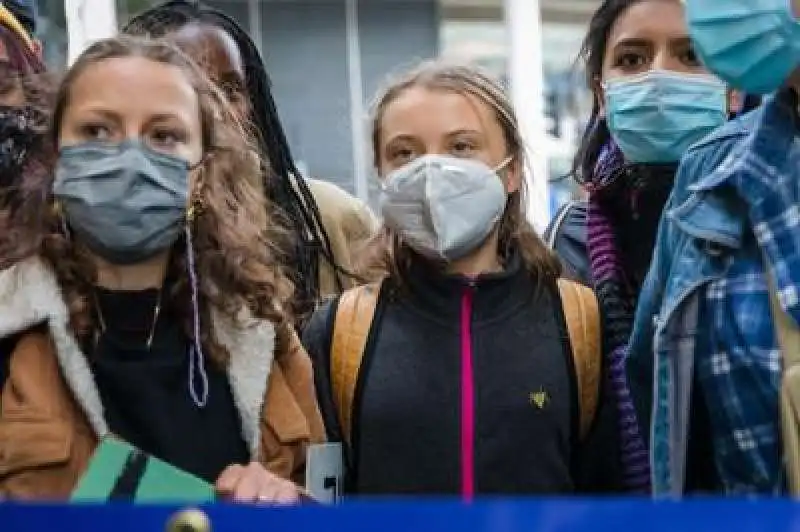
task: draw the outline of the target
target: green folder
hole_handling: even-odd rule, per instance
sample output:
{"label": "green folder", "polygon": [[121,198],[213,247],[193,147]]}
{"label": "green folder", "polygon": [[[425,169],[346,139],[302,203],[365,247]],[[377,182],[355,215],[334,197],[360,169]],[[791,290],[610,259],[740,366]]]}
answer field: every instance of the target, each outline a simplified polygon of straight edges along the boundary
{"label": "green folder", "polygon": [[216,497],[214,487],[207,482],[139,450],[125,442],[112,438],[106,438],[99,445],[94,453],[87,469],[72,494],[71,501],[93,503],[111,501],[125,501],[135,503],[184,503],[197,504],[213,501]]}

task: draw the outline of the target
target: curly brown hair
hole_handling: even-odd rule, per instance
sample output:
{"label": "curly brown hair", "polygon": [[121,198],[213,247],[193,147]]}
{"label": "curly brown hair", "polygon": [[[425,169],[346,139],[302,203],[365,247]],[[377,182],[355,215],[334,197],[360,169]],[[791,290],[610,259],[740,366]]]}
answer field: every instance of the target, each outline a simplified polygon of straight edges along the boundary
{"label": "curly brown hair", "polygon": [[[386,108],[408,90],[415,87],[473,96],[492,110],[504,133],[508,153],[523,166],[526,159],[524,146],[514,110],[503,90],[491,77],[474,67],[437,61],[426,61],[398,78],[379,94],[373,106],[372,117],[372,148],[375,168],[380,166],[382,123]],[[504,257],[513,249],[518,250],[527,269],[536,279],[557,278],[562,269],[558,260],[536,233],[527,220],[525,210],[526,185],[523,179],[519,190],[509,195],[504,213],[499,223],[499,251]],[[392,231],[384,226],[380,233],[367,245],[358,273],[366,278],[375,279],[388,275],[402,282],[412,260],[417,254]]]}
{"label": "curly brown hair", "polygon": [[[222,94],[192,61],[176,48],[164,42],[122,36],[96,42],[83,53],[65,75],[57,93],[50,131],[52,142],[57,145],[61,122],[70,103],[70,89],[87,67],[108,59],[138,57],[178,67],[194,87],[199,101],[204,157],[192,191],[191,208],[195,215],[188,217],[195,259],[201,324],[210,324],[212,307],[234,321],[241,319],[241,310],[246,309],[252,318],[267,320],[283,329],[290,320],[285,309],[292,291],[282,267],[286,230],[270,218],[272,210],[260,188],[261,163],[255,147]],[[0,220],[0,268],[36,256],[41,257],[54,271],[69,309],[73,333],[84,340],[95,328],[91,304],[96,270],[85,249],[71,240],[56,206],[52,192],[53,171],[27,184],[18,208]],[[173,246],[167,277],[172,281],[164,304],[181,317],[188,335],[192,334],[191,292],[187,274],[187,245],[183,238]],[[212,327],[203,326],[200,339],[205,350],[216,363],[226,364],[230,355],[214,338]]]}

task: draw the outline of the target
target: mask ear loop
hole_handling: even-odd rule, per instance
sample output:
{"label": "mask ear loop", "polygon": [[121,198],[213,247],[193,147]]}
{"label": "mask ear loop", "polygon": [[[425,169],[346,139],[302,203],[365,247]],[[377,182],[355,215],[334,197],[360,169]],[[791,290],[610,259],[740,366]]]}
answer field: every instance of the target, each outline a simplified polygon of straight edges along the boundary
{"label": "mask ear loop", "polygon": [[508,173],[507,169],[511,162],[515,159],[515,155],[509,155],[498,165],[492,169],[493,173],[498,177],[503,184],[504,188],[508,186]]}
{"label": "mask ear loop", "polygon": [[498,173],[505,170],[512,161],[513,161],[515,157],[514,155],[510,155],[504,159],[500,164],[496,166],[493,170],[494,173]]}
{"label": "mask ear loop", "polygon": [[[192,203],[187,212],[185,231],[187,254],[187,267],[190,281],[193,327],[192,343],[189,350],[189,392],[193,401],[198,408],[204,408],[208,402],[209,389],[208,378],[205,366],[205,358],[200,337],[200,316],[198,299],[198,285],[191,227],[198,210],[196,205]],[[198,392],[195,380],[196,373],[200,378],[200,391]]]}
{"label": "mask ear loop", "polygon": [[58,219],[60,223],[62,232],[67,241],[71,242],[72,240],[71,232],[68,225],[61,206],[60,202],[56,201],[53,204],[53,208]]}

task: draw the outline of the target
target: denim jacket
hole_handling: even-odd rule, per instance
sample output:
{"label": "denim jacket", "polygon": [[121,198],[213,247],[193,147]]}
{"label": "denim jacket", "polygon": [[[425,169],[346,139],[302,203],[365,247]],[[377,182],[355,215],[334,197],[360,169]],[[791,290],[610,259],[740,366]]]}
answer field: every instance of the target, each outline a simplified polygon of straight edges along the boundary
{"label": "denim jacket", "polygon": [[[759,250],[753,239],[744,237],[751,231],[747,207],[731,187],[723,186],[730,177],[731,167],[747,148],[747,139],[761,123],[766,109],[787,104],[787,98],[780,96],[768,102],[764,107],[727,124],[689,150],[684,157],[677,175],[673,191],[662,218],[652,264],[639,299],[627,362],[628,376],[640,423],[649,439],[654,496],[678,496],[683,493],[685,484],[693,381],[699,356],[707,350],[702,333],[712,325],[703,321],[701,314],[705,295],[710,284],[724,276],[733,256],[758,260]],[[764,129],[775,141],[775,150],[797,149],[786,130]],[[768,298],[757,301],[769,316]],[[773,159],[778,160],[777,153],[771,153]]]}

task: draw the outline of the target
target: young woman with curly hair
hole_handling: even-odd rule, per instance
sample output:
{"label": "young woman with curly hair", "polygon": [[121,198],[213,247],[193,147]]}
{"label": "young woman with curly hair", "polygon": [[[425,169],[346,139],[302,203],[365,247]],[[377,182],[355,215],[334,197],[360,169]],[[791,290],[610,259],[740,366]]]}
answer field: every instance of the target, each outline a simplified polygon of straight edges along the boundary
{"label": "young woman with curly hair", "polygon": [[0,230],[0,334],[11,346],[0,354],[3,365],[0,407],[0,496],[31,499],[68,497],[99,441],[112,434],[153,455],[215,484],[219,493],[238,501],[285,502],[296,500],[299,491],[291,481],[302,475],[307,445],[322,438],[322,425],[313,394],[310,364],[283,309],[290,296],[275,249],[282,233],[264,217],[270,213],[259,187],[260,163],[224,97],[185,55],[165,43],[120,38],[101,41],[88,49],[69,70],[57,95],[51,134],[59,153],[55,170],[26,185],[16,207],[2,218]]}

